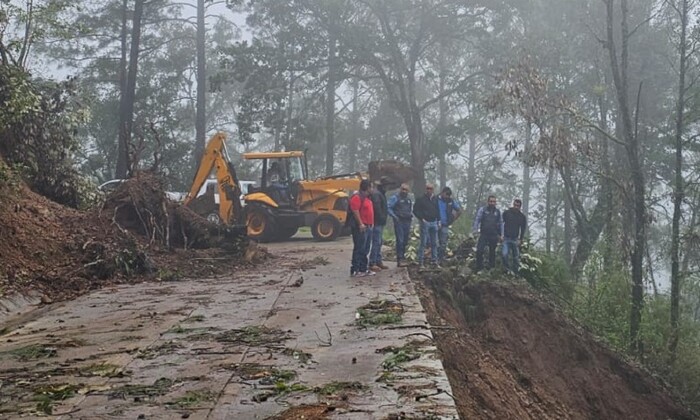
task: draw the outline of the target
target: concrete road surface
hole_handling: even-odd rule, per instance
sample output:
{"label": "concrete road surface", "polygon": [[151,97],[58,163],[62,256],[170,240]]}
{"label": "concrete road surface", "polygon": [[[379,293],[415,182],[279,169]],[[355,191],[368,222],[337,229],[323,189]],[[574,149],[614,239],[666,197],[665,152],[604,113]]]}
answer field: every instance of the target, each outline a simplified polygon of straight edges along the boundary
{"label": "concrete road surface", "polygon": [[0,418],[31,418],[49,415],[67,419],[172,419],[236,419],[293,418],[288,410],[295,407],[339,419],[458,418],[448,382],[432,341],[430,329],[405,269],[390,268],[373,277],[349,278],[349,262],[352,244],[348,237],[329,244],[296,238],[290,242],[269,245],[273,257],[256,268],[242,270],[227,277],[122,286],[103,289],[71,301],[45,306],[19,319],[12,315],[0,319],[10,330],[0,328]]}

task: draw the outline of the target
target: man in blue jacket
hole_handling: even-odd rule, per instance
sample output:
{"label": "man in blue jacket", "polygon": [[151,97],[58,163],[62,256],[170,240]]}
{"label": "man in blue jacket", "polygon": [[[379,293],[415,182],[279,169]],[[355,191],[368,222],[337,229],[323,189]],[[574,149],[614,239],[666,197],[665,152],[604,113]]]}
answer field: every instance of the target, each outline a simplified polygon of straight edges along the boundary
{"label": "man in blue jacket", "polygon": [[408,184],[402,184],[398,193],[391,196],[388,202],[388,215],[392,218],[395,232],[396,240],[397,266],[401,267],[405,265],[405,251],[409,240],[411,227],[413,202],[409,196],[410,190]]}
{"label": "man in blue jacket", "polygon": [[501,212],[496,206],[496,196],[490,195],[487,200],[487,206],[481,207],[478,211],[473,226],[473,233],[479,235],[476,252],[476,270],[477,272],[483,269],[483,256],[485,248],[488,246],[489,250],[489,263],[487,268],[491,269],[495,267],[495,255],[497,244],[503,239],[503,220]]}

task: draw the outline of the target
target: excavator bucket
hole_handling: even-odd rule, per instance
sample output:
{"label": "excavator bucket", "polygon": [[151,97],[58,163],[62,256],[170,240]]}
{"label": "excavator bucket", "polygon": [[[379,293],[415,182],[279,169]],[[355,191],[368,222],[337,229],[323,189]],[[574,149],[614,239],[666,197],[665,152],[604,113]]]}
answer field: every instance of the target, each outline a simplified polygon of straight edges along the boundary
{"label": "excavator bucket", "polygon": [[387,190],[398,188],[403,183],[407,183],[415,179],[416,173],[413,168],[395,160],[382,160],[380,161],[373,161],[369,163],[368,168],[370,181],[382,180]]}

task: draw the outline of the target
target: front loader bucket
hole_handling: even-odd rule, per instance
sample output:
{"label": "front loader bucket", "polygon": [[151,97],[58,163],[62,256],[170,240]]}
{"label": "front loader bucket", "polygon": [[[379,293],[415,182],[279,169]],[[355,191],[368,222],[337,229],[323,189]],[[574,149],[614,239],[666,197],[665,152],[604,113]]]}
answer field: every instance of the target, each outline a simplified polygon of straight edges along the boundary
{"label": "front loader bucket", "polygon": [[407,183],[413,180],[416,176],[416,172],[413,168],[395,160],[371,161],[368,166],[369,172],[369,177],[370,181],[377,181],[382,180],[387,190],[398,188],[403,183]]}

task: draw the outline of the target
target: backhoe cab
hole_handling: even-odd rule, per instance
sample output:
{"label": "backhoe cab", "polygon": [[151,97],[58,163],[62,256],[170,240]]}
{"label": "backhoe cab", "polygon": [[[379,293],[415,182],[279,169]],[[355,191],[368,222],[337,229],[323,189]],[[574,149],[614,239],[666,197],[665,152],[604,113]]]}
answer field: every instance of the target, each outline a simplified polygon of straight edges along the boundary
{"label": "backhoe cab", "polygon": [[245,196],[246,207],[247,229],[249,237],[262,241],[283,240],[292,237],[301,226],[310,226],[313,238],[323,241],[331,241],[339,236],[345,221],[348,199],[347,190],[357,190],[362,177],[360,173],[340,175],[309,180],[306,158],[304,152],[298,151],[287,152],[247,153],[243,155],[244,159],[260,161],[261,174],[259,187],[247,192]]}

